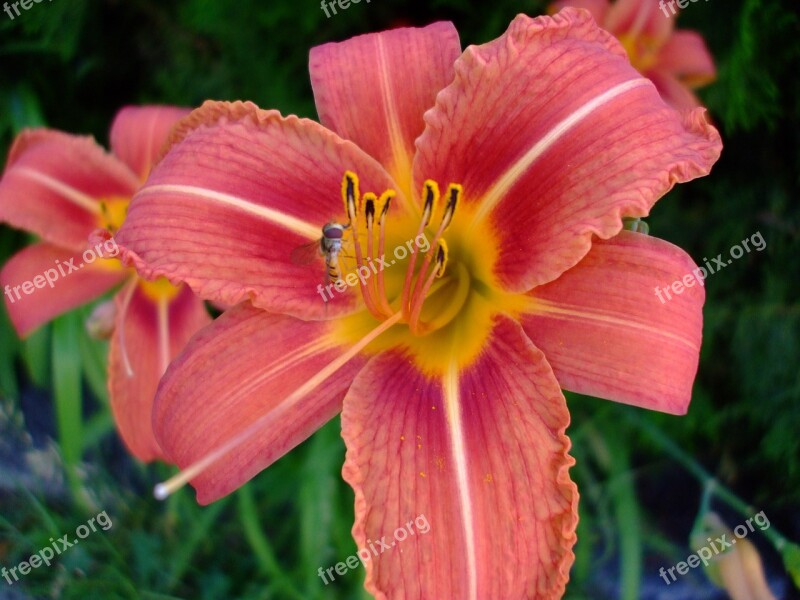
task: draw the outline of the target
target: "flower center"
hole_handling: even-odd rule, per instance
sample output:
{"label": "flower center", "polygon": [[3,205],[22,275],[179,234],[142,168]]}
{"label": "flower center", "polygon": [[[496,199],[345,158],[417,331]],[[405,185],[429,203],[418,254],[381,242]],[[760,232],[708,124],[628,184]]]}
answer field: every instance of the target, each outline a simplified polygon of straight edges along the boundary
{"label": "flower center", "polygon": [[619,40],[628,54],[632,66],[638,71],[643,73],[652,68],[655,64],[660,46],[654,38],[645,35],[625,34],[619,36]]}
{"label": "flower center", "polygon": [[421,210],[414,215],[395,213],[389,209],[396,192],[389,189],[378,197],[371,192],[360,196],[358,176],[348,170],[343,177],[342,195],[348,220],[347,225],[338,225],[345,233],[340,243],[327,253],[324,234],[321,246],[331,279],[338,282],[345,278],[353,286],[358,274],[358,285],[366,310],[340,320],[337,324],[336,338],[351,342],[359,339],[375,328],[375,322],[398,317],[398,322],[366,349],[375,352],[400,346],[416,358],[422,369],[437,371],[454,355],[463,363],[468,363],[478,354],[491,325],[491,318],[503,294],[494,283],[492,269],[498,252],[493,235],[486,231],[480,231],[478,240],[470,229],[471,211],[469,206],[461,206],[464,192],[460,184],[450,183],[442,195],[436,181],[426,180],[421,193]]}
{"label": "flower center", "polygon": [[126,217],[130,198],[120,197],[111,197],[100,202],[100,211],[98,227],[108,230],[114,235],[121,227]]}

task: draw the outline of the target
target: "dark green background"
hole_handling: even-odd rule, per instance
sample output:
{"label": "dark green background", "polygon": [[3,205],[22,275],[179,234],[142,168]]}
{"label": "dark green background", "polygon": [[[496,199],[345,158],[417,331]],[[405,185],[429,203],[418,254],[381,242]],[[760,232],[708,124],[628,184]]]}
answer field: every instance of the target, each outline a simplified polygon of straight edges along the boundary
{"label": "dark green background", "polygon": [[[690,554],[688,538],[703,490],[689,469],[702,466],[794,540],[800,539],[800,292],[799,131],[800,20],[794,0],[712,0],[689,5],[678,26],[701,30],[720,68],[718,81],[700,93],[726,142],[722,157],[709,177],[678,188],[657,204],[648,220],[651,234],[685,247],[698,264],[760,231],[768,246],[763,252],[751,252],[708,280],[703,352],[689,416],[671,417],[571,395],[574,475],[582,493],[580,538],[569,598],[647,598],[668,591],[656,573]],[[113,433],[103,383],[104,343],[85,341],[80,328],[85,312],[64,317],[21,344],[2,315],[0,336],[0,566],[11,567],[48,543],[48,537],[70,532],[103,509],[115,524],[64,555],[55,567],[35,571],[12,589],[0,579],[0,590],[38,597],[96,598],[360,598],[363,571],[352,572],[326,588],[315,572],[351,555],[352,493],[339,477],[344,451],[336,420],[235,495],[208,508],[197,507],[189,489],[160,504],[150,497],[151,484],[171,472],[164,466],[143,467],[128,457]],[[200,104],[204,99],[251,99],[263,107],[315,118],[307,67],[308,49],[314,45],[388,27],[447,19],[456,22],[464,45],[485,42],[501,34],[515,13],[542,14],[544,2],[438,0],[427,3],[371,0],[326,19],[316,0],[249,0],[111,1],[54,0],[35,5],[13,21],[0,14],[0,151],[25,126],[44,125],[76,133],[93,133],[103,144],[116,109],[128,103]],[[776,551],[754,533],[775,589],[795,598]],[[684,597],[716,597],[700,571],[682,578]],[[0,261],[28,242],[26,234],[1,228]],[[716,500],[713,504],[733,527],[745,519]],[[692,458],[683,462],[665,439]],[[62,476],[62,458],[71,477]]]}

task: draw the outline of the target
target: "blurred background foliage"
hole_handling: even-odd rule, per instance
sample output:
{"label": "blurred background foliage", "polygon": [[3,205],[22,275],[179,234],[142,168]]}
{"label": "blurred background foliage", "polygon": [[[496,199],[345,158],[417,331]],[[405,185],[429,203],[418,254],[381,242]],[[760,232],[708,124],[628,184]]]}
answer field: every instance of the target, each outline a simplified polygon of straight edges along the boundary
{"label": "blurred background foliage", "polygon": [[[569,394],[575,477],[582,494],[580,530],[568,598],[726,598],[696,569],[668,589],[657,573],[690,554],[689,537],[709,476],[722,494],[704,498],[733,527],[761,509],[788,538],[800,540],[800,215],[798,210],[800,162],[800,21],[796,0],[713,0],[689,5],[678,24],[704,34],[720,68],[718,82],[700,92],[725,140],[724,154],[710,177],[677,188],[656,206],[648,220],[651,233],[684,247],[699,265],[759,231],[767,244],[764,252],[751,252],[708,279],[703,351],[691,409],[686,417],[670,417]],[[59,558],[54,567],[37,569],[12,588],[0,580],[0,598],[271,598],[308,599],[363,598],[361,569],[324,586],[315,572],[352,555],[353,494],[339,476],[344,453],[337,419],[234,495],[205,508],[197,506],[188,488],[160,504],[151,498],[151,485],[172,472],[163,465],[144,467],[129,457],[114,433],[104,383],[106,343],[87,340],[82,328],[89,308],[61,318],[20,342],[4,314],[0,315],[0,565],[10,567],[105,509],[114,524],[108,532],[97,532]],[[13,21],[0,13],[0,149],[4,152],[20,128],[41,125],[95,136],[104,144],[113,114],[125,103],[200,104],[205,98],[253,100],[261,106],[315,118],[307,70],[308,49],[317,44],[390,27],[448,19],[456,22],[464,45],[485,42],[501,34],[515,13],[544,14],[544,2],[436,0],[424,3],[381,0],[356,4],[328,20],[316,0],[218,2],[214,0],[58,0],[35,5]],[[758,530],[750,538],[762,553],[772,588],[778,598],[798,598],[774,546]],[[0,235],[0,262],[28,242],[26,235],[3,226]],[[730,493],[744,500],[737,511]]]}

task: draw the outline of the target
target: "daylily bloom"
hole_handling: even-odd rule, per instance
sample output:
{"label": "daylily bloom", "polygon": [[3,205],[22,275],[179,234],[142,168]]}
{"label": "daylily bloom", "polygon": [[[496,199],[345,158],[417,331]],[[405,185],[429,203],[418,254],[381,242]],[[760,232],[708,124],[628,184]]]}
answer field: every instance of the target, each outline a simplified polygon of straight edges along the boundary
{"label": "daylily bloom", "polygon": [[111,406],[120,435],[131,452],[145,462],[161,457],[161,451],[153,435],[150,417],[157,384],[169,361],[181,350],[193,333],[211,321],[201,300],[184,286],[173,286],[167,280],[146,281],[116,258],[120,250],[109,233],[117,232],[123,221],[132,195],[141,186],[174,124],[190,110],[176,107],[152,106],[122,108],[113,122],[110,134],[112,154],[108,153],[91,138],[45,129],[23,131],[12,145],[0,186],[0,221],[38,235],[42,240],[16,253],[4,266],[0,275],[9,317],[21,337],[57,316],[97,298],[115,286],[123,284],[112,305],[100,305],[92,326],[101,330],[113,325],[108,370]]}
{"label": "daylily bloom", "polygon": [[[726,591],[732,600],[776,600],[766,579],[761,557],[756,546],[747,539],[748,534],[753,532],[742,524],[732,531],[716,512],[709,512],[704,515],[700,528],[691,536],[691,546],[703,560],[703,567],[713,583]],[[761,517],[757,524],[763,530],[764,526],[761,520],[765,520],[768,528],[769,522],[762,510],[756,517]],[[749,519],[749,527],[753,529],[753,520]]]}
{"label": "daylily bloom", "polygon": [[[553,17],[517,17],[498,40],[462,51],[456,30],[450,22],[367,35],[312,49],[309,67],[321,124],[242,103],[207,102],[177,127],[170,150],[135,197],[117,240],[140,271],[185,282],[203,297],[235,306],[196,336],[163,378],[154,408],[154,428],[163,450],[184,471],[155,490],[160,498],[189,480],[204,505],[231,492],[306,438],[340,411],[347,454],[342,474],[355,490],[356,516],[353,533],[359,549],[384,538],[421,514],[431,528],[366,561],[366,588],[379,598],[504,599],[559,597],[566,585],[575,538],[577,491],[569,476],[568,410],[560,387],[678,414],[687,411],[700,346],[703,289],[695,286],[666,304],[655,299],[654,286],[691,272],[692,259],[668,242],[622,230],[622,217],[642,217],[673,184],[706,174],[720,153],[720,138],[699,110],[681,115],[664,104],[652,84],[632,69],[621,46],[583,11],[566,10]],[[292,260],[295,248],[321,238],[324,224],[342,224],[341,251],[328,251],[309,267]],[[364,279],[323,301],[318,292],[326,277],[334,280],[360,273]],[[426,254],[407,243],[423,233],[431,246]]]}
{"label": "daylily bloom", "polygon": [[633,66],[654,83],[665,101],[677,109],[682,110],[700,106],[700,101],[692,90],[710,84],[717,77],[713,59],[701,35],[695,31],[674,29],[677,12],[670,2],[659,2],[655,0],[617,0],[613,4],[608,0],[558,0],[550,6],[553,13],[567,6],[588,9],[598,24],[618,38],[625,48]]}

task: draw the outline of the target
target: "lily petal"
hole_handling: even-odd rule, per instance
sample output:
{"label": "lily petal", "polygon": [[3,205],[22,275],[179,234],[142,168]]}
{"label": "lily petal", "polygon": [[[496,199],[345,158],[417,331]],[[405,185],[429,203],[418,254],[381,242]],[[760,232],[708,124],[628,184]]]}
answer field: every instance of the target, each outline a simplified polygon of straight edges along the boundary
{"label": "lily petal", "polygon": [[653,83],[661,96],[670,106],[679,111],[688,111],[701,106],[700,100],[691,90],[688,86],[683,83],[675,76],[665,71],[655,70],[647,71],[647,76]]}
{"label": "lily petal", "polygon": [[[453,64],[461,53],[459,37],[453,23],[439,22],[420,29],[406,28],[359,36],[341,43],[331,43],[312,48],[310,56],[310,75],[321,123],[345,139],[351,140],[386,167],[389,172],[400,185],[409,185],[411,178],[411,165],[415,151],[414,142],[424,129],[423,113],[434,105],[436,94],[453,80]],[[412,197],[410,190],[405,189],[406,196]]]}
{"label": "lily petal", "polygon": [[50,243],[77,251],[85,248],[88,235],[98,226],[101,212],[100,199],[129,198],[139,185],[137,178],[123,163],[109,154],[90,137],[75,136],[45,129],[23,131],[16,139],[10,151],[7,166],[0,184],[0,220],[8,223],[14,227],[34,232]]}
{"label": "lily petal", "polygon": [[603,26],[605,18],[610,7],[610,0],[559,0],[548,6],[548,13],[553,14],[567,7],[580,8],[588,10],[598,25]]}
{"label": "lily petal", "polygon": [[[263,111],[251,103],[207,102],[178,125],[172,136],[173,146],[132,201],[127,217],[116,239],[147,279],[162,275],[174,282],[184,281],[205,299],[232,305],[251,298],[254,304],[273,312],[290,314],[305,318],[326,318],[353,309],[359,298],[349,290],[325,304],[317,288],[325,278],[325,265],[321,254],[310,264],[296,264],[292,257],[293,249],[320,239],[323,225],[331,221],[347,223],[340,194],[343,172],[353,170],[360,176],[362,190],[383,190],[391,187],[391,178],[376,161],[355,146],[310,120],[283,117],[276,111]],[[392,209],[402,207],[401,199]]]}
{"label": "lily petal", "polygon": [[500,250],[494,273],[508,290],[522,292],[552,280],[579,261],[590,249],[592,234],[607,239],[622,230],[621,216],[645,216],[654,203],[675,184],[707,174],[722,149],[718,132],[708,124],[701,111],[682,116],[665,105],[649,80],[641,77],[628,63],[623,48],[608,34],[597,27],[587,12],[567,8],[553,17],[517,17],[503,36],[485,45],[468,48],[456,64],[456,81],[438,95],[436,107],[426,114],[427,129],[417,144],[414,172],[418,182],[426,178],[463,184],[464,203],[473,205],[473,228],[488,220]]}
{"label": "lily petal", "polygon": [[110,344],[108,367],[110,402],[117,428],[129,451],[141,461],[147,462],[164,457],[154,435],[151,420],[154,399],[159,381],[171,360],[177,356],[196,332],[212,321],[201,300],[184,286],[173,299],[148,297],[138,285],[127,302],[124,290],[116,296],[117,315],[116,324]]}
{"label": "lily petal", "polygon": [[42,324],[57,316],[98,297],[120,282],[126,273],[110,261],[101,261],[108,266],[102,266],[98,263],[84,264],[81,254],[46,243],[37,243],[20,250],[9,259],[0,272],[0,285],[5,293],[6,306],[11,320],[19,336],[24,337]]}
{"label": "lily petal", "polygon": [[702,36],[697,32],[685,30],[676,30],[660,51],[656,69],[667,72],[675,76],[681,81],[691,87],[697,87],[711,82],[716,76],[716,70],[713,59]]}
{"label": "lily petal", "polygon": [[176,122],[190,113],[192,109],[169,106],[126,106],[118,112],[111,127],[110,142],[113,153],[124,162],[144,181],[153,165],[160,156],[160,152],[167,140],[170,132]]}
{"label": "lily petal", "polygon": [[499,317],[482,357],[464,372],[452,370],[441,379],[425,376],[403,355],[391,351],[375,357],[357,377],[345,399],[342,420],[343,435],[348,449],[343,474],[356,493],[356,520],[352,531],[359,548],[369,548],[368,540],[392,540],[393,533],[421,515],[429,524],[430,532],[416,532],[366,563],[366,589],[380,600],[389,598],[538,599],[560,598],[568,578],[577,521],[577,489],[568,477],[570,440],[563,434],[570,420],[564,399],[541,351],[533,347],[517,322]]}
{"label": "lily petal", "polygon": [[[691,399],[692,384],[697,371],[702,332],[702,309],[706,291],[691,272],[702,275],[690,257],[681,249],[665,241],[637,233],[624,231],[608,241],[597,241],[583,260],[555,281],[531,291],[532,311],[521,318],[525,331],[536,346],[543,350],[561,386],[568,390],[674,414],[685,414]],[[676,280],[680,282],[680,295],[669,289]],[[667,292],[661,291],[662,302],[656,293],[656,288],[668,288]]]}
{"label": "lily petal", "polygon": [[198,334],[170,367],[159,388],[153,416],[157,440],[171,461],[185,469],[259,421],[259,433],[248,437],[223,459],[216,462],[191,481],[200,504],[207,504],[231,492],[300,443],[339,412],[344,393],[364,361],[357,356],[338,370],[311,393],[298,398],[290,395],[301,385],[317,377],[321,369],[345,350],[328,339],[329,323],[316,321],[300,321],[290,317],[273,315],[244,303],[229,310]]}

